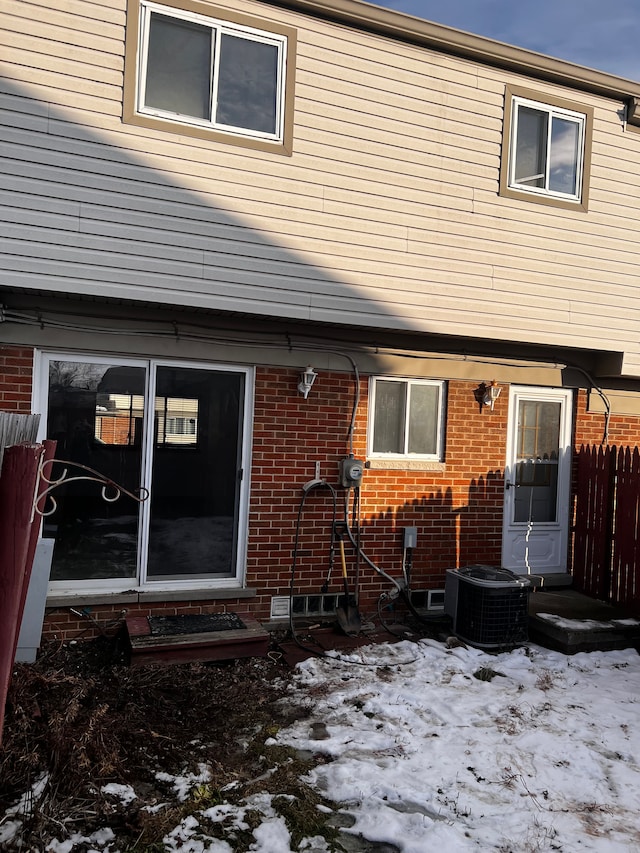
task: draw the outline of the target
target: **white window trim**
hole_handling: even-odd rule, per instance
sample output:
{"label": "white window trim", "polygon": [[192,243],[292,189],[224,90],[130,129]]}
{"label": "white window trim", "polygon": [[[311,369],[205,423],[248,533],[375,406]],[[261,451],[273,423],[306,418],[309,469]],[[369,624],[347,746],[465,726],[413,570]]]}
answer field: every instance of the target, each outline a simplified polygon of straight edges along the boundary
{"label": "white window trim", "polygon": [[[587,115],[583,113],[566,109],[541,102],[514,95],[512,101],[509,154],[508,185],[511,190],[542,197],[578,202],[582,201]],[[578,153],[576,167],[576,193],[565,193],[518,183],[515,178],[517,136],[519,111],[519,107],[528,107],[548,113],[550,118],[559,117],[575,123],[579,127],[578,144]],[[549,182],[549,159],[551,124],[550,119],[548,129],[545,183]]]}
{"label": "white window trim", "polygon": [[[442,462],[444,447],[445,417],[445,391],[446,383],[442,380],[429,380],[413,378],[390,376],[371,376],[369,382],[369,414],[367,428],[367,457],[372,460]],[[432,454],[377,452],[373,451],[376,390],[378,381],[386,381],[401,382],[407,385],[425,385],[438,387],[439,391],[438,400],[438,410],[436,437],[436,452]],[[409,408],[407,405],[405,415],[407,425],[409,416]],[[408,436],[408,430],[405,430],[405,442]]]}
{"label": "white window trim", "polygon": [[[62,360],[83,361],[87,363],[109,363],[146,368],[147,372],[146,399],[154,399],[151,378],[152,368],[172,366],[243,373],[245,377],[244,411],[242,421],[243,446],[241,456],[242,479],[238,521],[238,537],[235,576],[208,580],[202,577],[181,580],[147,579],[146,568],[141,562],[141,550],[148,547],[149,511],[142,513],[138,546],[137,577],[52,581],[48,584],[48,595],[52,596],[130,593],[175,592],[192,590],[243,589],[245,585],[250,488],[250,469],[253,437],[252,433],[255,380],[255,368],[217,363],[139,358],[89,354],[85,352],[36,350],[34,354],[34,368],[32,398],[32,411],[41,413],[37,440],[41,442],[46,438],[49,388],[49,361]],[[147,439],[148,429],[146,427],[143,445],[143,468],[150,469],[152,449]]]}
{"label": "white window trim", "polygon": [[[243,138],[280,142],[284,141],[285,90],[287,59],[287,37],[273,33],[209,17],[196,13],[141,0],[140,7],[139,37],[136,88],[136,111],[139,115],[162,119],[180,125],[186,125],[216,131]],[[211,121],[145,106],[145,92],[148,38],[150,19],[153,12],[185,21],[197,23],[216,31],[215,46],[213,61],[213,84],[212,99],[215,94],[221,40],[220,36],[227,33],[274,46],[278,49],[278,73],[276,99],[276,129],[274,134],[231,126],[216,122],[212,117]]]}

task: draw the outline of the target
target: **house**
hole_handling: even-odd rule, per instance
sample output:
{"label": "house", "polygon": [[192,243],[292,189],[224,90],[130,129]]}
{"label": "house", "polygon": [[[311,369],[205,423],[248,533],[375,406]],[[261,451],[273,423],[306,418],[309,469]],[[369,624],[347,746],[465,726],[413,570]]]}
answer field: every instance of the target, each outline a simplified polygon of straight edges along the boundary
{"label": "house", "polygon": [[[448,568],[482,563],[543,577],[571,573],[572,460],[581,444],[637,445],[640,437],[640,84],[352,0],[52,0],[47,5],[25,0],[2,10],[2,227],[0,231],[0,410],[42,413],[41,435],[57,440],[55,504],[43,520],[42,536],[55,540],[44,632],[65,638],[115,625],[127,616],[245,611],[266,623],[293,612],[317,617],[331,612],[342,586],[337,531],[345,547],[348,579],[365,617],[409,583],[416,605],[437,607]],[[117,501],[111,488],[77,477],[88,468],[127,490]]]}

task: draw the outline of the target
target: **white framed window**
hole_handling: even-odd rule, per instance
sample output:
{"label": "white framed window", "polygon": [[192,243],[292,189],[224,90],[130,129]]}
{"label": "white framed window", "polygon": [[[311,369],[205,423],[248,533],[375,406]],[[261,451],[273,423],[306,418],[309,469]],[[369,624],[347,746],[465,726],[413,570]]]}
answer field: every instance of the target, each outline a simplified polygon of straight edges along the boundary
{"label": "white framed window", "polygon": [[274,142],[283,141],[284,131],[285,81],[287,57],[287,36],[235,22],[217,19],[200,13],[140,0],[140,8],[136,108],[138,114],[198,128],[220,131],[228,134]]}
{"label": "white framed window", "polygon": [[196,436],[196,419],[194,418],[174,417],[167,420],[166,429],[166,434],[174,436]]}
{"label": "white framed window", "polygon": [[505,116],[505,144],[503,150],[508,152],[501,176],[501,190],[504,195],[527,197],[531,200],[566,205],[586,205],[588,169],[590,157],[590,143],[589,128],[592,111],[566,102],[549,99],[541,100],[533,93],[508,89]]}
{"label": "white framed window", "polygon": [[559,196],[579,200],[582,180],[585,116],[575,113],[519,98],[514,98],[512,117],[512,137],[510,167],[510,187]]}
{"label": "white framed window", "polygon": [[372,377],[370,387],[371,404],[369,420],[368,457],[382,459],[408,459],[441,461],[443,452],[445,382],[417,379]]}

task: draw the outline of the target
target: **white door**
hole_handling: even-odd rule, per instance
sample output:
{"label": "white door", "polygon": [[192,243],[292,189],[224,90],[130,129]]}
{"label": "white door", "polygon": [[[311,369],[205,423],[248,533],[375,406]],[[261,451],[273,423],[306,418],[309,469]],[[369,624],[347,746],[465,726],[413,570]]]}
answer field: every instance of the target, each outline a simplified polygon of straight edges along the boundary
{"label": "white door", "polygon": [[569,524],[570,472],[571,460],[572,392],[568,390],[511,386],[510,391],[505,479],[502,554],[502,566],[520,574],[545,574],[566,572]]}

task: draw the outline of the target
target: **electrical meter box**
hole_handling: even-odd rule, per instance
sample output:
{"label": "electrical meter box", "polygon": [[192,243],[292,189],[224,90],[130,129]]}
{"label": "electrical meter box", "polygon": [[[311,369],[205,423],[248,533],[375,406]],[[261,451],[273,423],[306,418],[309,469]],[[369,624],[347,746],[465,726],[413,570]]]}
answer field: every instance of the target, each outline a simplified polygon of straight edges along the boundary
{"label": "electrical meter box", "polygon": [[347,457],[340,460],[339,465],[339,469],[340,485],[344,488],[357,488],[361,485],[364,469],[364,462],[353,457]]}

